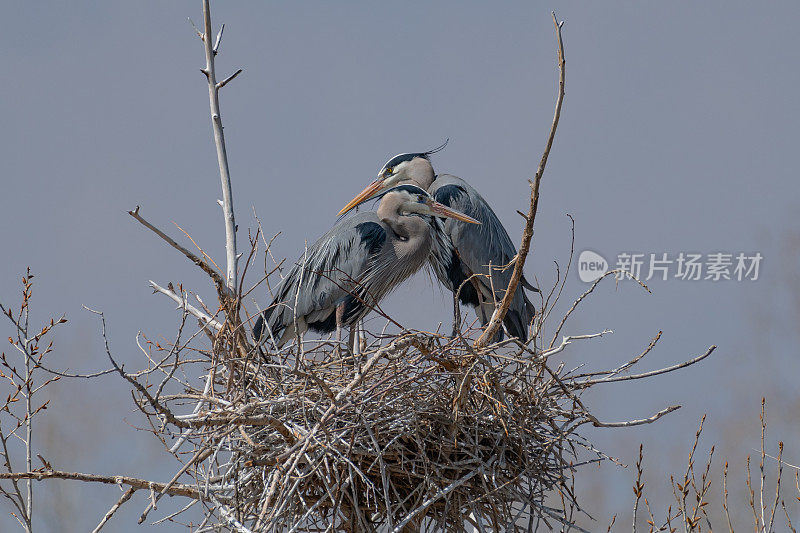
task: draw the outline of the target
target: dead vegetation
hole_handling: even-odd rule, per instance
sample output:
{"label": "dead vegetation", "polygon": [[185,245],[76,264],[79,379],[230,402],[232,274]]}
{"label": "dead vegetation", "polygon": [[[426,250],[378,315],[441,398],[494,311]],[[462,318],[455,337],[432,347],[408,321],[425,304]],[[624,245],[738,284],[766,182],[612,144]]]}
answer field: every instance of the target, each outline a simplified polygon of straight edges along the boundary
{"label": "dead vegetation", "polygon": [[[672,532],[734,531],[751,528],[758,533],[770,533],[774,531],[796,531],[792,518],[796,521],[797,505],[800,500],[800,467],[786,463],[783,459],[784,443],[780,440],[776,457],[766,452],[765,439],[767,424],[765,414],[766,399],[762,398],[759,417],[761,433],[757,467],[751,464],[751,455],[747,456],[744,470],[737,474],[729,471],[729,463],[726,459],[714,466],[715,446],[711,446],[705,460],[700,460],[698,449],[706,418],[702,418],[689,452],[685,471],[668,478],[673,501],[650,502],[644,493],[644,449],[640,446],[633,489],[634,497],[632,531],[645,530],[650,533],[663,531]],[[737,488],[745,487],[746,502],[728,500],[732,477]],[[784,478],[784,467],[792,468],[795,475],[787,482]],[[741,517],[750,514],[750,523]],[[791,496],[786,497],[787,484]]]}

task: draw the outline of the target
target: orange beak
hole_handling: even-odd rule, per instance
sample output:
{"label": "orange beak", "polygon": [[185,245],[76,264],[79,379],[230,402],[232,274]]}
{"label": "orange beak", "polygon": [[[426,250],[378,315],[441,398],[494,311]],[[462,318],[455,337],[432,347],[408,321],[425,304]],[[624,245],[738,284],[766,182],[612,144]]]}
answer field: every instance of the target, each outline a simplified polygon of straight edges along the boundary
{"label": "orange beak", "polygon": [[340,216],[346,213],[355,207],[368,200],[382,190],[384,180],[379,178],[374,181],[353,199],[343,208],[342,208],[338,214]]}
{"label": "orange beak", "polygon": [[433,212],[440,216],[446,217],[468,223],[477,224],[481,224],[481,222],[460,212],[453,210],[441,203],[431,200],[428,205]]}

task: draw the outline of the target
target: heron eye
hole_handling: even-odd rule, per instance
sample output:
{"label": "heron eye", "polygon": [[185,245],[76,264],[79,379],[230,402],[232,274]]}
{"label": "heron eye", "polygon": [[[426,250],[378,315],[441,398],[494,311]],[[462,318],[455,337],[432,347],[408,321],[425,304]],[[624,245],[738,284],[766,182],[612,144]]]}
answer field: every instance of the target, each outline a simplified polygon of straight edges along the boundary
{"label": "heron eye", "polygon": [[387,175],[391,175],[392,174],[394,169],[391,167],[387,167],[385,170],[385,174]]}

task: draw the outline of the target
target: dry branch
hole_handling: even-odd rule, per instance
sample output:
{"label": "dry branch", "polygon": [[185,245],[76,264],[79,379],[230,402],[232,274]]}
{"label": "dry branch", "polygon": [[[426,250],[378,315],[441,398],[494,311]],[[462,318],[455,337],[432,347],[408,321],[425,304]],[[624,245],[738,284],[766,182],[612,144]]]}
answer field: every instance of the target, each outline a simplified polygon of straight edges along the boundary
{"label": "dry branch", "polygon": [[587,386],[602,383],[607,383],[640,379],[648,378],[678,370],[695,364],[710,356],[716,348],[716,345],[712,345],[702,354],[689,360],[664,368],[633,375],[607,377],[599,379],[590,379],[579,383],[580,386]]}
{"label": "dry branch", "polygon": [[136,489],[131,486],[109,510],[100,522],[91,533],[98,533],[111,518],[118,509],[132,497]]}
{"label": "dry branch", "polygon": [[529,183],[531,187],[531,193],[529,211],[525,217],[526,221],[523,231],[522,241],[514,263],[514,268],[510,282],[500,305],[493,315],[489,324],[476,342],[476,346],[485,346],[496,337],[498,331],[515,295],[517,287],[522,277],[525,261],[528,254],[533,233],[533,228],[538,206],[540,184],[553,142],[560,117],[565,91],[565,60],[561,30],[564,23],[558,21],[555,12],[552,12],[553,22],[555,26],[557,45],[559,76],[559,84],[558,95],[552,124],[545,148],[533,181]]}
{"label": "dry branch", "polygon": [[165,233],[150,223],[139,214],[140,207],[138,205],[134,210],[127,213],[144,226],[149,229],[174,248],[179,251],[200,268],[213,280],[219,289],[225,287],[225,280],[209,265],[190,251],[175,241]]}
{"label": "dry branch", "polygon": [[159,483],[129,476],[109,475],[100,475],[52,470],[36,471],[10,473],[0,473],[0,479],[20,480],[25,479],[40,481],[51,479],[63,479],[114,485],[127,485],[137,490],[150,490],[161,491],[165,489],[167,494],[189,497],[195,499],[202,499],[202,493],[194,486],[182,484],[174,484],[168,488],[166,483]]}
{"label": "dry branch", "polygon": [[225,224],[226,242],[227,273],[226,284],[230,293],[235,293],[238,286],[238,260],[236,238],[236,227],[233,205],[233,196],[220,108],[219,95],[220,89],[242,72],[241,68],[222,82],[217,83],[216,78],[215,58],[218,52],[224,26],[222,25],[213,46],[211,41],[212,29],[209,0],[203,0],[203,14],[204,20],[202,38],[205,50],[206,66],[202,71],[206,76],[208,83],[210,110],[223,196],[222,204]]}
{"label": "dry branch", "polygon": [[150,280],[149,283],[155,292],[158,292],[167,296],[174,301],[175,301],[179,309],[184,309],[203,323],[218,331],[222,329],[222,324],[208,315],[187,302],[186,296],[181,297],[169,288],[165,288]]}
{"label": "dry branch", "polygon": [[[766,430],[764,399],[762,399],[760,418],[761,446],[757,451],[760,457],[758,486],[751,478],[750,457],[746,459],[744,483],[749,505],[731,505],[729,501],[729,465],[727,460],[722,463],[722,478],[720,499],[721,509],[716,509],[712,504],[712,463],[715,447],[711,446],[704,466],[696,469],[699,444],[706,417],[702,417],[690,449],[685,470],[677,475],[668,476],[673,498],[672,505],[667,506],[670,502],[660,502],[665,509],[663,522],[658,527],[647,499],[643,493],[645,485],[642,481],[642,456],[641,447],[637,466],[637,477],[634,483],[634,531],[636,531],[636,517],[635,512],[639,499],[643,498],[648,510],[650,531],[675,531],[679,529],[685,533],[699,533],[703,531],[737,531],[750,528],[757,533],[769,533],[776,530],[796,532],[791,517],[795,515],[800,496],[789,497],[789,504],[783,499],[785,489],[782,483],[783,467],[787,464],[782,460],[784,449],[783,442],[778,442],[778,452],[776,458],[766,453],[764,438]],[[738,516],[749,515],[749,524],[743,528],[734,520],[739,510]],[[774,486],[774,496],[770,502],[765,499],[765,491],[769,491],[768,478]],[[763,461],[768,456],[776,463],[772,466]],[[779,515],[779,504],[783,513],[783,521]],[[786,528],[781,528],[777,522],[784,522]],[[800,495],[800,483],[796,491]]]}

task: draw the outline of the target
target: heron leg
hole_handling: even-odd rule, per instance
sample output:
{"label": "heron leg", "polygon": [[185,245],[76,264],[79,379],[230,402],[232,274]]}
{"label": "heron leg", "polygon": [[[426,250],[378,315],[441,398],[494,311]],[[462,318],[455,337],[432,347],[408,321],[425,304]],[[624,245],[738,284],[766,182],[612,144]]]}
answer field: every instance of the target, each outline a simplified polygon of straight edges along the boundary
{"label": "heron leg", "polygon": [[461,322],[460,306],[459,304],[458,297],[454,291],[453,296],[453,327],[452,331],[451,338],[455,338],[460,332]]}
{"label": "heron leg", "polygon": [[343,320],[345,305],[344,303],[338,305],[335,309],[336,335],[337,346],[336,347],[336,352],[337,356],[341,356],[341,347]]}
{"label": "heron leg", "polygon": [[363,319],[358,321],[357,326],[357,335],[358,353],[359,355],[363,354],[366,350],[366,340],[365,331],[363,325]]}
{"label": "heron leg", "polygon": [[357,323],[350,327],[348,342],[348,347],[349,353],[355,356],[355,347],[356,339]]}
{"label": "heron leg", "polygon": [[353,358],[353,364],[357,369],[359,366],[361,355],[364,351],[362,328],[362,322],[360,319],[350,327],[350,332],[348,344],[349,351]]}

